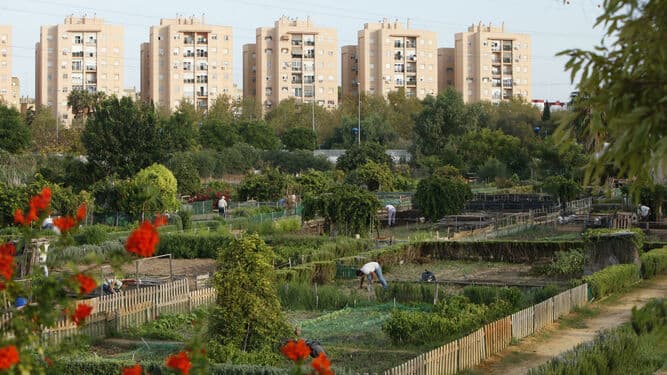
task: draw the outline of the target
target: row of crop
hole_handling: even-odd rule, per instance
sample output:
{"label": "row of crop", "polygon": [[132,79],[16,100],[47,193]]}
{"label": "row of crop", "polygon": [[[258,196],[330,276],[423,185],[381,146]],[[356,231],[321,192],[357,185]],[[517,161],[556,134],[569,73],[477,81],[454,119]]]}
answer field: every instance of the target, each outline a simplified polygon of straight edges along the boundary
{"label": "row of crop", "polygon": [[638,310],[633,309],[631,326],[625,325],[615,329],[603,332],[592,342],[581,344],[572,350],[529,372],[530,375],[583,374],[648,374],[652,373],[664,365],[667,352],[664,345],[667,321],[667,300],[651,300],[647,305]]}
{"label": "row of crop", "polygon": [[[103,358],[95,358],[93,359],[69,359],[61,361],[55,361],[53,366],[48,368],[47,374],[60,375],[78,375],[82,374],[91,375],[97,375],[120,374],[123,368],[135,365],[135,361]],[[218,364],[208,367],[208,374],[243,375],[281,375],[288,374],[289,370],[284,368],[280,368],[250,365],[239,365]],[[174,373],[166,369],[165,363],[154,361],[142,361],[141,365],[147,373],[154,375],[167,374]]]}

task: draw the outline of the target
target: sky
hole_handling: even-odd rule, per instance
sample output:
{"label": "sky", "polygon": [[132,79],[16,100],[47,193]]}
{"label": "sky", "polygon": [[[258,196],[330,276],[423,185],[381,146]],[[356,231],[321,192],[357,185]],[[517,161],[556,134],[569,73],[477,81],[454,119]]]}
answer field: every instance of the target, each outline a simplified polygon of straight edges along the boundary
{"label": "sky", "polygon": [[159,25],[160,18],[175,18],[177,14],[200,17],[203,13],[207,24],[232,26],[234,42],[234,82],[242,87],[242,45],[255,42],[256,27],[270,27],[283,15],[293,18],[305,19],[309,15],[316,26],[337,28],[339,46],[357,44],[356,35],[365,23],[377,22],[384,18],[405,23],[410,18],[413,29],[434,30],[438,35],[438,47],[454,47],[454,33],[466,31],[469,26],[480,22],[498,25],[504,22],[506,32],[528,33],[532,39],[532,99],[567,100],[574,87],[570,82],[569,73],[564,71],[565,58],[554,56],[560,51],[571,48],[591,49],[600,43],[603,33],[601,28],[594,28],[595,20],[601,13],[601,0],[569,0],[567,5],[561,0],[418,0],[414,2],[402,0],[338,0],[334,2],[295,0],[200,0],[186,4],[175,1],[137,0],[89,0],[76,2],[72,0],[0,0],[0,24],[12,26],[13,42],[13,74],[21,80],[21,96],[34,97],[34,47],[39,38],[39,26],[61,24],[69,14],[101,17],[108,23],[125,26],[125,87],[140,89],[140,43],[148,41],[150,25]]}

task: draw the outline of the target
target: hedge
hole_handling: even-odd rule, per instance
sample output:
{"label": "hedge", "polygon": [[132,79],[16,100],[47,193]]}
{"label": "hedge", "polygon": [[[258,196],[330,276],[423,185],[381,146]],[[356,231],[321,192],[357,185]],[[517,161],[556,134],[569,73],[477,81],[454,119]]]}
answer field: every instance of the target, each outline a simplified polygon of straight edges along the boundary
{"label": "hedge", "polygon": [[184,258],[188,259],[201,258],[217,258],[218,250],[222,247],[226,246],[231,240],[231,236],[223,233],[210,233],[205,232],[195,233],[182,233],[169,233],[161,236],[156,255],[162,255],[171,253],[174,258]]}
{"label": "hedge", "polygon": [[450,260],[496,261],[515,263],[530,263],[543,258],[553,258],[558,251],[567,251],[573,248],[582,248],[582,242],[560,242],[538,241],[523,242],[509,241],[488,241],[470,242],[448,241],[429,241],[418,244],[422,256],[435,259]]}
{"label": "hedge", "polygon": [[[100,358],[93,359],[84,359],[80,360],[70,359],[61,362],[57,360],[53,367],[48,370],[47,374],[78,375],[82,374],[95,375],[120,374],[123,367],[135,365],[136,361]],[[252,365],[239,365],[217,364],[209,367],[209,374],[242,375],[281,375],[289,373],[289,369],[285,368],[267,367]],[[141,361],[141,364],[145,371],[153,375],[169,374],[173,373],[166,370],[164,366],[163,362],[151,361]]]}
{"label": "hedge", "polygon": [[336,263],[333,261],[321,261],[317,262],[313,262],[302,265],[296,266],[286,269],[276,270],[277,278],[279,283],[299,282],[306,283],[313,283],[324,284],[332,282],[334,280],[336,273]]}
{"label": "hedge", "polygon": [[641,255],[640,257],[641,263],[641,271],[642,277],[646,279],[651,278],[660,273],[667,271],[667,247],[664,248],[650,251]]}
{"label": "hedge", "polygon": [[613,293],[619,292],[640,281],[640,270],[638,265],[632,264],[619,264],[604,269],[584,278],[584,282],[588,283],[593,296],[596,298],[600,298]]}

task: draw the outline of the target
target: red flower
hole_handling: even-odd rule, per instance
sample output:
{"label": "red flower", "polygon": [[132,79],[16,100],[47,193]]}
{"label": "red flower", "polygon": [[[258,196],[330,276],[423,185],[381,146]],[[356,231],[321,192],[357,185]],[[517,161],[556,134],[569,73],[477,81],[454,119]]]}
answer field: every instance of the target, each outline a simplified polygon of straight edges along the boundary
{"label": "red flower", "polygon": [[85,219],[87,212],[87,208],[85,203],[82,203],[78,208],[76,212],[76,218],[78,222],[84,221],[82,220]]}
{"label": "red flower", "polygon": [[78,280],[79,286],[80,294],[88,294],[93,291],[96,287],[97,285],[94,279],[84,274],[78,274],[74,277]]}
{"label": "red flower", "polygon": [[155,248],[159,242],[159,236],[154,226],[149,222],[146,221],[141,224],[139,228],[133,231],[127,239],[125,246],[126,250],[142,257],[148,257],[153,255],[155,251]]}
{"label": "red flower", "polygon": [[69,231],[76,224],[73,218],[68,216],[63,216],[65,217],[58,217],[54,219],[53,218],[53,223],[62,233]]}
{"label": "red flower", "polygon": [[168,219],[167,218],[166,216],[159,214],[157,214],[155,219],[154,221],[154,225],[156,228],[163,225],[167,224]]}
{"label": "red flower", "polygon": [[133,365],[135,366],[129,367],[124,367],[122,370],[122,375],[142,375],[142,367],[138,364]]}
{"label": "red flower", "polygon": [[14,213],[14,221],[16,224],[23,225],[25,224],[25,219],[24,214],[22,209],[16,209]]}
{"label": "red flower", "polygon": [[91,306],[81,303],[79,303],[76,308],[73,315],[71,317],[72,321],[78,326],[82,324],[85,319],[85,318],[89,316],[93,309]]}
{"label": "red flower", "polygon": [[167,358],[166,362],[166,366],[178,371],[183,375],[188,375],[192,365],[185,351],[181,351],[181,352],[175,355],[171,355]]}
{"label": "red flower", "polygon": [[324,353],[320,353],[317,358],[316,358],[311,362],[311,366],[315,369],[318,375],[333,375],[333,371],[330,368],[330,361]]}
{"label": "red flower", "polygon": [[44,187],[41,192],[37,195],[32,197],[30,201],[30,208],[34,207],[37,211],[43,211],[47,209],[50,203],[51,197],[51,189],[48,187]]}
{"label": "red flower", "polygon": [[0,274],[6,281],[10,281],[12,277],[14,270],[13,264],[14,262],[14,257],[8,254],[0,253]]}
{"label": "red flower", "polygon": [[297,341],[291,340],[286,343],[281,349],[281,351],[286,357],[295,362],[297,362],[305,358],[310,355],[310,349],[304,340],[300,339]]}
{"label": "red flower", "polygon": [[0,348],[0,370],[7,370],[11,368],[11,367],[19,362],[19,353],[15,345],[10,345],[6,347]]}
{"label": "red flower", "polygon": [[53,366],[53,362],[47,355],[44,359],[48,367],[52,367]]}
{"label": "red flower", "polygon": [[2,254],[14,256],[16,253],[16,248],[14,244],[10,242],[7,242],[7,243],[0,245],[0,254]]}

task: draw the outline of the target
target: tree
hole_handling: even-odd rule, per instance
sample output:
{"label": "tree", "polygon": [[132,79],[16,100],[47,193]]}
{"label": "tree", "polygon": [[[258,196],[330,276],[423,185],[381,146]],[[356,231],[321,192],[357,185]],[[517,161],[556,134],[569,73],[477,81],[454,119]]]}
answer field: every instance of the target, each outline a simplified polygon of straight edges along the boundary
{"label": "tree", "polygon": [[105,100],[105,95],[103,91],[92,93],[86,90],[73,90],[68,94],[67,103],[73,114],[75,119],[85,119],[96,110],[101,101]]}
{"label": "tree", "polygon": [[[272,263],[275,256],[272,250],[256,235],[246,235],[233,240],[219,251],[217,262],[218,270],[214,277],[214,284],[217,291],[216,305],[211,313],[211,343],[213,347],[222,346],[227,350],[229,357],[233,356],[233,352],[275,352],[275,344],[290,334],[289,326],[282,312],[275,285],[275,271]],[[216,358],[225,363],[229,358]]]}
{"label": "tree", "polygon": [[466,201],[472,198],[472,193],[470,188],[463,178],[457,175],[452,175],[452,171],[440,170],[429,177],[420,181],[414,196],[414,203],[421,212],[433,222],[434,222],[447,215],[459,214],[465,205]]}
{"label": "tree", "polygon": [[122,178],[129,177],[156,161],[161,149],[161,143],[158,132],[156,113],[152,105],[133,101],[126,97],[119,99],[112,97],[98,104],[95,112],[87,121],[82,137],[89,162],[106,174],[110,175],[116,173]]}
{"label": "tree", "polygon": [[290,151],[299,150],[307,150],[311,151],[315,149],[317,140],[316,134],[309,128],[299,127],[295,127],[286,130],[280,138],[286,149]]}
{"label": "tree", "polygon": [[238,187],[237,192],[240,200],[244,200],[253,199],[261,201],[275,201],[286,195],[288,188],[291,184],[289,176],[282,173],[276,169],[269,169],[260,174],[250,174],[246,175],[241,183]]}
{"label": "tree", "polygon": [[187,101],[182,101],[173,113],[168,118],[160,120],[160,136],[163,152],[169,153],[173,152],[194,150],[198,148],[199,132],[199,125],[201,117],[194,105]]}
{"label": "tree", "polygon": [[566,178],[562,176],[550,176],[545,178],[540,187],[541,190],[551,195],[563,204],[566,202],[572,201],[578,197],[582,190],[581,186],[571,179]]}
{"label": "tree", "polygon": [[423,109],[417,116],[415,120],[415,146],[420,153],[427,156],[432,155],[440,155],[441,150],[445,147],[451,136],[461,135],[465,133],[467,126],[467,119],[466,108],[461,95],[454,89],[450,87],[445,91],[436,97],[427,96],[424,100],[423,105]]}
{"label": "tree", "polygon": [[319,194],[307,194],[303,199],[303,204],[304,208],[303,213],[304,220],[308,220],[317,216],[324,217],[326,228],[331,232],[335,231],[340,234],[347,235],[361,234],[368,233],[376,221],[376,212],[380,207],[380,203],[375,195],[365,190],[353,185],[345,184],[338,184]]}
{"label": "tree", "polygon": [[371,160],[370,159],[367,163],[348,173],[346,177],[346,182],[352,184],[366,187],[370,191],[393,191],[395,178],[390,168],[385,164],[379,164]]}
{"label": "tree", "polygon": [[543,122],[548,121],[551,119],[550,104],[548,101],[545,101],[542,116],[541,118]]}
{"label": "tree", "polygon": [[390,110],[389,122],[394,132],[398,133],[401,138],[409,142],[413,138],[415,122],[414,115],[421,112],[423,107],[422,102],[415,97],[406,97],[404,88],[399,88],[399,90],[390,92],[387,96]]}
{"label": "tree", "polygon": [[373,161],[380,164],[392,165],[391,157],[386,154],[383,146],[377,143],[368,142],[361,145],[354,145],[338,158],[336,166],[337,168],[347,172],[356,169],[369,161]]}
{"label": "tree", "polygon": [[[605,140],[594,145],[595,157],[589,158],[586,179],[596,178],[603,174],[607,163],[617,167],[621,174],[643,178],[655,173],[663,176],[667,171],[667,145],[665,113],[667,113],[667,85],[667,43],[667,2],[660,0],[606,0],[602,14],[597,18],[596,25],[606,27],[605,37],[593,52],[574,48],[558,54],[571,57],[565,66],[571,73],[572,82],[579,76],[577,105],[589,119],[588,125],[579,127],[585,139],[592,140],[603,134]],[[561,138],[574,138],[577,129],[565,120],[558,129]]]}
{"label": "tree", "polygon": [[17,153],[27,149],[30,144],[31,138],[30,132],[26,125],[24,124],[20,114],[18,111],[3,104],[0,104],[0,149],[2,149],[12,153]]}
{"label": "tree", "polygon": [[142,208],[142,212],[172,212],[178,210],[180,206],[177,196],[177,181],[172,172],[163,165],[156,163],[139,171],[133,179],[138,194],[143,201]]}
{"label": "tree", "polygon": [[324,172],[313,170],[309,170],[305,173],[302,173],[296,180],[298,192],[303,196],[307,194],[311,194],[315,195],[320,194],[332,186],[334,182],[330,175],[324,173]]}
{"label": "tree", "polygon": [[178,189],[178,193],[182,195],[195,195],[201,188],[201,183],[196,165],[192,153],[186,152],[181,152],[173,154],[166,162],[165,165],[173,174],[177,181]]}
{"label": "tree", "polygon": [[237,125],[239,134],[242,138],[244,142],[260,150],[275,150],[280,149],[281,145],[280,140],[277,136],[274,129],[270,127],[263,121],[243,121]]}

